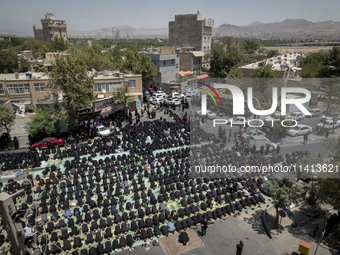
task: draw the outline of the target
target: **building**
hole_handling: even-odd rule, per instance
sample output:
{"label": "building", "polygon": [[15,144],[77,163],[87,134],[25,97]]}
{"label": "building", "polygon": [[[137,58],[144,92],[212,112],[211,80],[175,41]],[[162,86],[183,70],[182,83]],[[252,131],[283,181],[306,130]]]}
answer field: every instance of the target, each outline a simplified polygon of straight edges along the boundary
{"label": "building", "polygon": [[[212,36],[212,29],[214,25],[214,20],[209,18],[202,19],[201,14],[198,12],[197,14],[175,15],[175,21],[169,21],[169,46],[177,46],[187,48],[191,48],[195,51],[201,51],[203,55],[210,52],[211,48]],[[203,61],[201,66],[209,67],[208,59]],[[188,71],[186,70],[180,70],[183,71]]]}
{"label": "building", "polygon": [[41,19],[42,27],[39,27],[34,25],[33,27],[34,35],[35,39],[44,42],[49,42],[53,40],[57,37],[62,38],[66,41],[68,40],[67,33],[67,26],[65,22],[65,20],[56,20],[54,15],[52,13],[49,13],[45,14],[45,19]]}
{"label": "building", "polygon": [[156,66],[158,70],[158,74],[154,80],[154,81],[150,83],[150,86],[159,89],[163,83],[175,82],[177,79],[179,72],[179,48],[171,47],[160,47],[158,52],[146,53],[144,53],[145,55],[150,57],[152,61]]}
{"label": "building", "polygon": [[[285,53],[268,59],[262,60],[266,63],[272,65],[273,70],[277,72],[277,77],[283,77],[289,79],[299,79],[299,73],[301,69],[299,66],[299,62],[302,57],[302,54],[294,53]],[[261,61],[257,61],[259,62],[256,62],[239,67],[239,68],[242,72],[244,78],[252,78],[252,76],[255,70],[258,66]]]}
{"label": "building", "polygon": [[[48,75],[41,73],[36,73],[26,72],[28,73],[0,74],[0,101],[5,102],[11,102],[12,106],[15,111],[21,111],[23,112],[35,109],[33,107],[46,105],[52,103],[52,99],[50,96],[50,91],[46,84],[50,81]],[[111,98],[113,92],[124,83],[128,83],[129,89],[129,94],[135,96],[135,103],[139,100],[142,101],[143,94],[142,91],[142,76],[134,74],[123,74],[119,72],[106,71],[98,73],[88,73],[94,76],[93,92],[95,97],[99,99]],[[60,92],[58,96],[58,100],[62,100],[62,92]],[[129,109],[134,110],[135,105],[132,105]]]}
{"label": "building", "polygon": [[195,52],[193,48],[181,48],[180,57],[180,70],[183,71],[190,71],[196,74],[200,73],[202,68],[202,64],[204,61],[204,52],[202,51],[196,51]]}

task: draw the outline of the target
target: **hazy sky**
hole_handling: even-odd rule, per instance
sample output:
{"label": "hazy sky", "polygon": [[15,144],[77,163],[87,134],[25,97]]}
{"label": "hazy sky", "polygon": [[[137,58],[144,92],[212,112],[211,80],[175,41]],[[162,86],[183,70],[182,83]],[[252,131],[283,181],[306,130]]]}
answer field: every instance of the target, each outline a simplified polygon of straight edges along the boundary
{"label": "hazy sky", "polygon": [[128,25],[137,28],[167,28],[169,20],[174,20],[174,15],[179,14],[183,14],[196,13],[198,9],[204,18],[211,18],[215,20],[215,28],[224,23],[239,25],[247,25],[255,21],[270,22],[281,21],[285,19],[291,19],[300,18],[312,21],[324,21],[329,20],[340,21],[339,11],[340,9],[340,0],[257,0],[169,0],[92,0],[0,0],[0,33],[31,33],[33,36],[33,25],[41,25],[40,19],[48,12],[55,14],[56,18],[66,20],[68,30],[77,31],[82,31],[122,25]]}

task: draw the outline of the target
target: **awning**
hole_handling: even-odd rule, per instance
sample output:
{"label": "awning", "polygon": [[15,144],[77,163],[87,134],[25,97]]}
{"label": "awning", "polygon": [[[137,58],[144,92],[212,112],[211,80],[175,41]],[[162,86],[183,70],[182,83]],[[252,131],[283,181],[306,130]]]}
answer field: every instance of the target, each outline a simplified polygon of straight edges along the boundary
{"label": "awning", "polygon": [[180,76],[192,75],[193,73],[190,71],[182,71],[180,72],[179,73]]}
{"label": "awning", "polygon": [[192,52],[195,57],[202,57],[206,54],[202,51],[194,51]]}
{"label": "awning", "polygon": [[203,74],[195,77],[198,79],[208,78],[210,76],[207,74]]}

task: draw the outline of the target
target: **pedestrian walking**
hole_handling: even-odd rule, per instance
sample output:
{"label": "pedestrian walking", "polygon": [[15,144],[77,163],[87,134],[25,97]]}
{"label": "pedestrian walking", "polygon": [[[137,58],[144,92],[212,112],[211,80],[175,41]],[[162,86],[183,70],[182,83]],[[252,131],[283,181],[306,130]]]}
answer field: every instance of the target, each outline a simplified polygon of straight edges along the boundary
{"label": "pedestrian walking", "polygon": [[244,246],[243,242],[241,240],[240,243],[236,245],[237,251],[236,250],[236,255],[242,255],[243,246]]}
{"label": "pedestrian walking", "polygon": [[304,137],[303,144],[306,144],[308,140],[308,135],[310,134],[307,133],[303,135],[305,136]]}
{"label": "pedestrian walking", "polygon": [[206,235],[206,232],[208,225],[207,219],[204,219],[203,223],[202,221],[201,230],[201,235],[204,236]]}
{"label": "pedestrian walking", "polygon": [[16,136],[13,138],[14,147],[16,150],[19,149],[19,142]]}
{"label": "pedestrian walking", "polygon": [[317,224],[316,223],[313,229],[313,237],[315,238],[317,233],[319,229],[319,225]]}
{"label": "pedestrian walking", "polygon": [[327,130],[325,134],[325,139],[327,142],[329,134],[329,130]]}

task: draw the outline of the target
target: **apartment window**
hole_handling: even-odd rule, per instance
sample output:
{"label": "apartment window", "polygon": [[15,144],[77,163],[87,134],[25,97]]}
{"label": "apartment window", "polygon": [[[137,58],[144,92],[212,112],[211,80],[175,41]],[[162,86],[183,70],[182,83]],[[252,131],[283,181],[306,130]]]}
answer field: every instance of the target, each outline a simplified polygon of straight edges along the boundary
{"label": "apartment window", "polygon": [[94,86],[94,92],[102,93],[104,89],[107,92],[111,92],[115,91],[121,86],[121,82],[118,82],[114,83],[95,83]]}
{"label": "apartment window", "polygon": [[46,90],[45,84],[43,83],[36,83],[35,82],[34,87],[35,92],[45,92]]}
{"label": "apartment window", "polygon": [[166,65],[166,60],[164,60],[163,63],[163,65]]}
{"label": "apartment window", "polygon": [[129,80],[128,83],[128,87],[131,88],[135,88],[136,87],[135,80]]}
{"label": "apartment window", "polygon": [[172,65],[176,64],[175,63],[175,60],[173,58],[171,61]]}
{"label": "apartment window", "polygon": [[8,93],[9,94],[28,94],[30,93],[29,84],[9,84],[7,85]]}
{"label": "apartment window", "polygon": [[3,84],[0,84],[0,94],[5,94]]}

